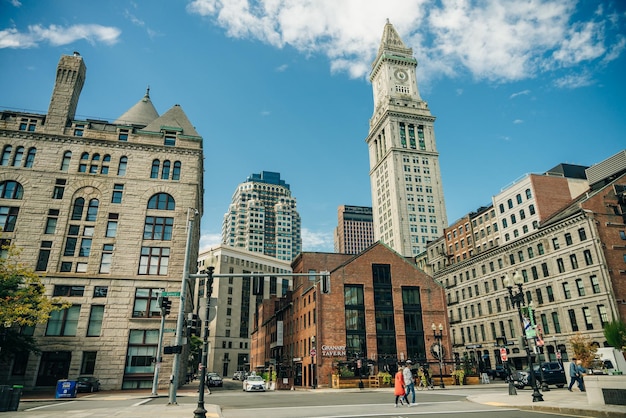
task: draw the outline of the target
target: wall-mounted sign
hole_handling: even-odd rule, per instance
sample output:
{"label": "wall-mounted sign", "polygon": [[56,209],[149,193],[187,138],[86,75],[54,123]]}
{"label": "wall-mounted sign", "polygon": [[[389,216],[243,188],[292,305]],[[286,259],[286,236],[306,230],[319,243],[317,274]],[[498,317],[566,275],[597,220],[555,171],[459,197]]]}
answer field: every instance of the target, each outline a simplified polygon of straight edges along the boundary
{"label": "wall-mounted sign", "polygon": [[346,347],[345,345],[337,346],[326,345],[322,345],[321,354],[322,356],[327,357],[339,357],[346,356]]}

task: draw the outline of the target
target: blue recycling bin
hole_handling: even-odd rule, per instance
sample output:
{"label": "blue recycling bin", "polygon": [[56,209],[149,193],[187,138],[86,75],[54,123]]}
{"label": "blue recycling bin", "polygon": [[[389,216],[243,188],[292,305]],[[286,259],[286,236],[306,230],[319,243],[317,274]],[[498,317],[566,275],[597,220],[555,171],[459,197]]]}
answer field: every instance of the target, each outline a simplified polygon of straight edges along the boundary
{"label": "blue recycling bin", "polygon": [[55,398],[76,398],[77,394],[77,381],[73,380],[62,379],[57,381],[57,384]]}

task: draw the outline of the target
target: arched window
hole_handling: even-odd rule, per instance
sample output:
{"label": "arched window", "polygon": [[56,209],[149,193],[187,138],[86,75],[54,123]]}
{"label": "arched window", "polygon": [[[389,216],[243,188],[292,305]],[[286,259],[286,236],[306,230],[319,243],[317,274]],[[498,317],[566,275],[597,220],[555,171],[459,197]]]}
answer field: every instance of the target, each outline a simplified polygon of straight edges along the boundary
{"label": "arched window", "polygon": [[20,167],[22,162],[22,160],[24,153],[24,146],[20,146],[16,148],[16,150],[15,154],[13,158],[12,166],[16,167]]}
{"label": "arched window", "polygon": [[97,174],[98,172],[98,167],[100,159],[100,155],[97,153],[92,156],[90,168],[89,173],[92,174]]}
{"label": "arched window", "polygon": [[174,166],[172,176],[172,180],[180,180],[181,167],[181,163],[180,161],[176,161],[174,164]]}
{"label": "arched window", "polygon": [[127,165],[128,159],[126,156],[122,156],[119,161],[118,169],[117,174],[119,176],[125,176],[127,168]]}
{"label": "arched window", "polygon": [[167,210],[175,210],[175,202],[174,198],[170,195],[166,193],[160,193],[153,195],[150,199],[148,203],[148,209]]}
{"label": "arched window", "polygon": [[81,220],[85,202],[83,198],[79,196],[74,202],[71,219],[74,220]]}
{"label": "arched window", "polygon": [[109,170],[109,166],[111,159],[110,155],[106,154],[105,156],[104,154],[102,165],[100,171],[101,174],[107,175]]}
{"label": "arched window", "polygon": [[529,189],[527,189],[525,190],[526,196],[527,199],[531,199],[532,195],[531,190]]}
{"label": "arched window", "polygon": [[89,204],[86,217],[85,220],[88,221],[96,221],[97,214],[99,205],[99,200],[94,198],[89,201]]}
{"label": "arched window", "polygon": [[5,166],[9,164],[10,157],[12,150],[12,146],[10,145],[6,145],[3,150],[2,155],[0,159],[0,166]]}
{"label": "arched window", "polygon": [[154,159],[152,163],[152,167],[150,177],[151,178],[155,179],[158,178],[159,169],[160,165],[160,161],[158,159]]}
{"label": "arched window", "polygon": [[18,182],[12,181],[5,181],[0,183],[0,198],[21,200],[23,196],[23,187]]}
{"label": "arched window", "polygon": [[30,148],[29,148],[26,159],[25,166],[26,168],[30,168],[33,167],[35,157],[36,153],[36,148],[32,147]]}
{"label": "arched window", "polygon": [[71,151],[66,151],[63,155],[63,157],[61,165],[60,170],[63,171],[67,172],[68,171],[71,159],[72,153]]}
{"label": "arched window", "polygon": [[87,171],[87,163],[89,159],[89,154],[86,152],[85,152],[81,154],[81,160],[79,165],[79,169],[78,171],[83,173]]}
{"label": "arched window", "polygon": [[171,164],[169,160],[165,160],[163,163],[163,167],[161,179],[167,180],[169,179],[170,171],[170,164]]}

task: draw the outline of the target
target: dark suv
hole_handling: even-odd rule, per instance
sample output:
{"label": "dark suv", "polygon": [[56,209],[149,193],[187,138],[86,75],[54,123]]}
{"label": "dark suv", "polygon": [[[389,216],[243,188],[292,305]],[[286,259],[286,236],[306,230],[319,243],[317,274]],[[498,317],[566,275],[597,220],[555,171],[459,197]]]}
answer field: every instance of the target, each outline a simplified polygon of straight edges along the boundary
{"label": "dark suv", "polygon": [[[541,364],[541,372],[538,365],[533,365],[535,378],[539,387],[542,382],[542,374],[543,376],[543,380],[548,385],[555,385],[559,388],[563,388],[567,383],[564,369],[559,362],[545,362]],[[514,377],[514,384],[518,389],[522,389],[526,386],[530,386],[529,371],[528,369],[522,371],[518,371]]]}

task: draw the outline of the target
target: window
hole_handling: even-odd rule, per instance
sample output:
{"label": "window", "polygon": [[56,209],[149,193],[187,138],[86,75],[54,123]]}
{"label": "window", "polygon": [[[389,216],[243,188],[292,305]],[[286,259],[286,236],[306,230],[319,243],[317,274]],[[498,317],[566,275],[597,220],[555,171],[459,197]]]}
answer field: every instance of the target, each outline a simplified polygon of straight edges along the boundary
{"label": "window", "polygon": [[589,277],[591,282],[593,293],[595,294],[600,293],[601,289],[600,288],[599,281],[596,275],[593,275]]}
{"label": "window", "polygon": [[572,245],[573,241],[572,242],[572,237],[570,233],[567,233],[563,236],[565,236],[565,241],[567,246]]}
{"label": "window", "polygon": [[0,206],[0,230],[4,232],[12,232],[15,230],[15,226],[17,221],[19,211],[19,207]]}
{"label": "window", "polygon": [[532,198],[532,194],[530,189],[526,189],[525,192],[525,194],[527,199],[531,199]]}
{"label": "window", "polygon": [[169,178],[170,173],[171,163],[169,160],[165,160],[163,163],[163,167],[161,175],[161,179],[166,180],[170,179]]}
{"label": "window", "polygon": [[37,119],[32,119],[22,118],[19,126],[19,130],[24,131],[34,132],[36,128]]}
{"label": "window", "polygon": [[538,243],[540,244],[537,244],[537,250],[539,251],[537,251],[539,255],[543,255],[544,253],[544,247],[542,243]]}
{"label": "window", "polygon": [[517,220],[516,222],[516,218],[515,214],[511,214],[510,216],[511,224],[516,224]]}
{"label": "window", "polygon": [[555,300],[555,299],[552,286],[548,286],[547,285],[546,290],[548,297],[548,301],[550,302],[554,302]]}
{"label": "window", "polygon": [[593,328],[591,313],[589,308],[587,307],[583,307],[582,310],[586,328],[588,330],[592,330]]}
{"label": "window", "polygon": [[539,288],[537,288],[536,291],[537,303],[539,304],[543,304],[543,297],[542,290]]}
{"label": "window", "polygon": [[111,159],[110,155],[106,155],[103,157],[102,164],[100,170],[100,174],[107,175],[109,170],[109,166]]}
{"label": "window", "polygon": [[98,209],[99,205],[99,200],[97,199],[90,199],[85,220],[86,221],[91,222],[95,222],[97,218]]}
{"label": "window", "polygon": [[584,250],[583,255],[584,253],[585,263],[588,266],[593,264],[593,260],[592,258],[591,251],[589,250]]}
{"label": "window", "polygon": [[537,267],[536,266],[532,266],[531,268],[531,272],[533,279],[533,280],[537,280],[539,278],[538,273]]}
{"label": "window", "polygon": [[597,308],[602,328],[608,323],[608,316],[606,308],[604,305],[598,305]]}
{"label": "window", "polygon": [[61,161],[60,171],[68,172],[66,171],[68,171],[71,159],[72,153],[71,151],[65,151],[63,155],[62,162]]}
{"label": "window", "polygon": [[0,159],[0,166],[5,166],[9,165],[10,158],[12,151],[12,146],[10,145],[6,145],[3,149],[2,155]]}
{"label": "window", "polygon": [[499,204],[499,209],[500,213],[504,213],[505,209],[503,204]]}
{"label": "window", "polygon": [[576,279],[576,281],[575,281],[578,293],[578,296],[585,296],[585,290],[584,286],[583,281],[582,279]]}
{"label": "window", "polygon": [[142,247],[141,252],[139,270],[139,274],[144,275],[167,275],[168,269],[170,249],[169,248],[153,247]]}
{"label": "window", "polygon": [[103,247],[101,259],[99,273],[111,273],[112,257],[114,249],[114,244],[104,244]]}
{"label": "window", "polygon": [[559,258],[555,261],[557,261],[557,265],[558,271],[559,273],[563,273],[565,271],[563,259],[561,258]]}
{"label": "window", "polygon": [[548,334],[550,333],[549,328],[549,323],[546,314],[541,314],[540,319],[541,317],[542,330],[544,334]]}
{"label": "window", "polygon": [[74,220],[81,220],[84,209],[85,200],[81,197],[80,196],[79,198],[75,199],[72,211],[71,219]]}
{"label": "window", "polygon": [[164,145],[167,146],[175,146],[176,144],[176,132],[166,131],[164,135]]}
{"label": "window", "polygon": [[586,236],[586,232],[584,228],[579,228],[578,231],[580,241],[585,241],[587,237]]}
{"label": "window", "polygon": [[571,293],[570,289],[569,284],[568,282],[564,282],[562,285],[565,299],[571,299]]}
{"label": "window", "polygon": [[74,132],[74,136],[82,137],[84,133],[85,125],[81,124],[76,124],[75,127]]}
{"label": "window", "polygon": [[105,235],[107,237],[116,237],[118,222],[118,220],[119,214],[115,213],[110,213],[108,217],[107,227]]}
{"label": "window", "polygon": [[84,286],[57,285],[54,285],[53,296],[57,297],[58,296],[63,297],[84,296]]}
{"label": "window", "polygon": [[161,217],[147,216],[144,227],[144,231],[143,240],[164,240],[168,241],[172,239],[172,234],[173,224],[174,218],[170,217]]}
{"label": "window", "polygon": [[161,317],[161,312],[160,308],[158,305],[158,297],[162,289],[150,288],[137,288],[135,292],[135,299],[133,309],[133,318],[138,318]]}
{"label": "window", "polygon": [[577,321],[574,309],[570,309],[569,311],[568,309],[568,314],[570,321],[572,329],[573,332],[579,331],[579,328],[577,324]]}
{"label": "window", "polygon": [[114,184],[114,190],[113,190],[111,203],[119,204],[122,203],[122,198],[123,194],[124,186],[123,184]]}
{"label": "window", "polygon": [[118,133],[118,140],[121,141],[127,141],[128,139],[129,134],[129,130],[127,129],[120,129]]}
{"label": "window", "polygon": [[507,205],[509,209],[513,208],[513,203],[512,199],[508,199],[507,201]]}
{"label": "window", "polygon": [[[157,351],[159,336],[159,330],[132,330],[131,328],[129,335],[128,349],[125,370],[126,374],[142,373],[146,374],[150,374],[154,372],[154,364],[153,359],[157,358]],[[126,389],[129,387],[122,387]]]}
{"label": "window", "polygon": [[107,297],[108,291],[108,287],[106,286],[95,286],[94,289],[93,297],[96,298]]}
{"label": "window", "polygon": [[542,269],[543,277],[547,277],[549,276],[549,272],[547,263],[542,263],[541,265]]}
{"label": "window", "polygon": [[52,241],[42,241],[41,243],[37,261],[35,271],[46,271],[49,260],[51,250],[52,246]]}
{"label": "window", "polygon": [[87,337],[100,336],[103,318],[104,310],[104,305],[92,305],[88,324],[87,333]]}
{"label": "window", "polygon": [[620,237],[622,240],[626,240],[626,231],[622,230],[620,230],[619,233]]}
{"label": "window", "polygon": [[175,163],[174,161],[174,166],[172,176],[172,180],[180,180],[181,169],[181,165],[182,166],[180,161],[176,161]]}
{"label": "window", "polygon": [[156,159],[154,161],[153,159],[151,171],[150,178],[155,179],[157,179],[159,175],[160,167],[160,160]]}
{"label": "window", "polygon": [[522,198],[521,194],[517,194],[516,197],[516,202],[519,204],[523,203],[522,202]]}
{"label": "window", "polygon": [[555,328],[555,333],[561,333],[561,329],[559,320],[558,313],[556,312],[552,312],[551,314],[553,323]]}
{"label": "window", "polygon": [[66,184],[66,180],[64,179],[56,179],[56,183],[53,191],[53,195],[52,198],[55,199],[62,199],[64,194],[64,189]]}
{"label": "window", "polygon": [[20,167],[21,165],[24,152],[24,146],[20,146],[16,148],[16,151],[13,157],[12,166],[16,167]]}
{"label": "window", "polygon": [[0,182],[0,198],[7,199],[21,200],[23,196],[23,188],[21,184],[17,182],[8,180],[10,181],[6,181]]}
{"label": "window", "polygon": [[45,336],[76,336],[76,332],[81,305],[74,305],[63,310],[51,311],[46,330]]}
{"label": "window", "polygon": [[81,374],[90,375],[94,373],[97,354],[97,351],[84,351],[82,359],[80,372]]}
{"label": "window", "polygon": [[553,238],[552,241],[553,248],[554,250],[558,250],[560,247],[558,240],[558,238]]}
{"label": "window", "polygon": [[83,173],[87,172],[87,164],[89,160],[89,153],[85,152],[84,151],[81,155],[78,172]]}
{"label": "window", "polygon": [[128,160],[129,159],[125,156],[121,156],[118,165],[117,176],[124,176],[126,175]]}
{"label": "window", "polygon": [[175,210],[175,201],[172,196],[166,193],[160,193],[153,195],[150,199],[148,203],[148,209],[167,210]]}
{"label": "window", "polygon": [[48,215],[44,231],[44,234],[54,234],[56,230],[56,227],[59,214],[59,210],[57,209],[49,209],[48,211]]}
{"label": "window", "polygon": [[576,255],[574,254],[572,254],[569,256],[572,268],[572,269],[576,269],[578,268],[578,264]]}

